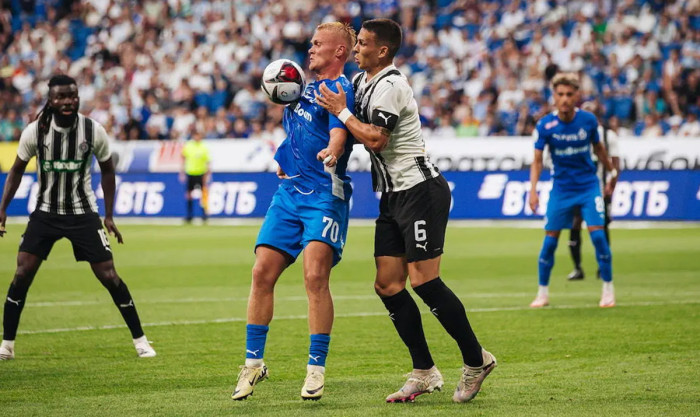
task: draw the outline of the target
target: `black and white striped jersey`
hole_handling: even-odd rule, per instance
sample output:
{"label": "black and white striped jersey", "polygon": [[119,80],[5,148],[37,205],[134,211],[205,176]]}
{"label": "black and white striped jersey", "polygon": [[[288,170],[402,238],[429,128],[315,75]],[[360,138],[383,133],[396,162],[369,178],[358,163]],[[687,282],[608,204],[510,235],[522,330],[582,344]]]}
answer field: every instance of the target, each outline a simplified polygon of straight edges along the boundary
{"label": "black and white striped jersey", "polygon": [[[605,128],[599,124],[598,129],[598,134],[601,142],[603,142],[606,148],[609,158],[620,157],[617,133],[610,129]],[[604,165],[598,161],[597,155],[592,151],[592,158],[596,165],[596,173],[598,177],[601,188],[601,192],[603,193],[608,173],[605,169]]]}
{"label": "black and white striped jersey", "polygon": [[367,82],[367,72],[362,72],[354,77],[353,84],[355,91],[355,105],[354,114],[362,123],[368,123],[391,130],[391,134],[386,148],[377,154],[368,149],[371,157],[373,186],[375,191],[389,192],[406,190],[428,179],[438,177],[440,174],[436,167],[430,162],[426,153],[417,104],[407,79],[393,64],[382,70]]}
{"label": "black and white striped jersey", "polygon": [[47,134],[39,138],[37,121],[30,123],[22,132],[18,149],[18,158],[28,162],[33,156],[37,156],[38,182],[39,186],[36,209],[45,212],[65,215],[74,214],[98,213],[96,198],[91,186],[91,174],[92,154],[101,162],[108,160],[111,155],[106,131],[98,122],[79,114],[72,128],[60,128],[52,120]]}

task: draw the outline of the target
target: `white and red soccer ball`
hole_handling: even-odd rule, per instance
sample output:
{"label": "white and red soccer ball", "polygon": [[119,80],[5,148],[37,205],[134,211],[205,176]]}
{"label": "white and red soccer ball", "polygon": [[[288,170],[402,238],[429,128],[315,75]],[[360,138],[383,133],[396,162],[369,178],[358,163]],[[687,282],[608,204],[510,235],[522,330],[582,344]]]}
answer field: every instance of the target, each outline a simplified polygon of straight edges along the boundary
{"label": "white and red soccer ball", "polygon": [[297,100],[303,93],[305,86],[305,81],[304,72],[300,66],[291,60],[285,59],[280,59],[270,63],[265,69],[262,77],[261,88],[268,96],[271,101],[278,104],[288,104]]}

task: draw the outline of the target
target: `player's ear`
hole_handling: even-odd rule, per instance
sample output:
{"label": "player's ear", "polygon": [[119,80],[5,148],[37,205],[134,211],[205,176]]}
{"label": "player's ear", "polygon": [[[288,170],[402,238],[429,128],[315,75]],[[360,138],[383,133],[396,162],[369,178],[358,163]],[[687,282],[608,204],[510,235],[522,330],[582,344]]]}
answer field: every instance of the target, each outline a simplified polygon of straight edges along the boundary
{"label": "player's ear", "polygon": [[388,47],[386,46],[382,46],[379,48],[379,52],[378,57],[381,59],[385,58],[388,54]]}

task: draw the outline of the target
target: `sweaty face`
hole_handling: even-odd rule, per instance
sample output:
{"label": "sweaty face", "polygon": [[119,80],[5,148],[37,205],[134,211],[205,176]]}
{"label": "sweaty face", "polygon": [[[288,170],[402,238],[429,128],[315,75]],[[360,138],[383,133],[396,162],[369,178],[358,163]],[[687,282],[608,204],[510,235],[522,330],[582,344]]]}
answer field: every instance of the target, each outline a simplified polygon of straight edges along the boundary
{"label": "sweaty face", "polygon": [[309,54],[309,70],[316,72],[321,72],[331,64],[335,58],[335,55],[341,43],[338,38],[339,36],[328,30],[317,30],[314,35],[311,41],[311,46],[308,52]]}
{"label": "sweaty face", "polygon": [[376,34],[365,29],[361,29],[357,37],[357,42],[353,50],[355,54],[355,61],[361,70],[367,70],[376,67],[379,62],[379,55],[381,51],[381,47],[376,43]]}
{"label": "sweaty face", "polygon": [[554,98],[555,106],[560,113],[568,114],[572,112],[574,108],[575,104],[577,100],[578,92],[575,88],[567,85],[558,85],[554,91]]}
{"label": "sweaty face", "polygon": [[54,110],[54,114],[62,120],[71,119],[77,114],[80,103],[78,93],[78,88],[74,83],[69,85],[52,86],[49,90],[49,99],[50,107]]}

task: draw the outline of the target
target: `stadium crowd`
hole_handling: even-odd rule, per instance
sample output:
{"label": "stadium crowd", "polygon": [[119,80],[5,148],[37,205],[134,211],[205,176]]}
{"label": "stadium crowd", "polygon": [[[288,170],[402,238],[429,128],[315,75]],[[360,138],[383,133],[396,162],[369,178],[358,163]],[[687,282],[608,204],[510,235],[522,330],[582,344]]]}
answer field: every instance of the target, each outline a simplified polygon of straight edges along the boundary
{"label": "stadium crowd", "polygon": [[[46,99],[46,82],[53,73],[64,72],[78,79],[82,112],[103,124],[111,135],[120,140],[157,139],[187,139],[196,131],[208,138],[284,138],[280,123],[283,107],[269,103],[258,87],[262,71],[270,61],[285,57],[304,63],[312,32],[320,22],[340,20],[359,28],[363,19],[387,16],[402,23],[406,35],[395,64],[409,77],[418,101],[422,122],[430,138],[531,134],[537,119],[550,110],[548,81],[557,70],[579,72],[584,100],[597,100],[604,110],[601,118],[623,136],[700,136],[700,0],[429,0],[166,0],[3,0],[0,25],[0,141],[18,140],[22,128],[36,116]],[[352,61],[345,66],[349,77],[358,69]]]}

